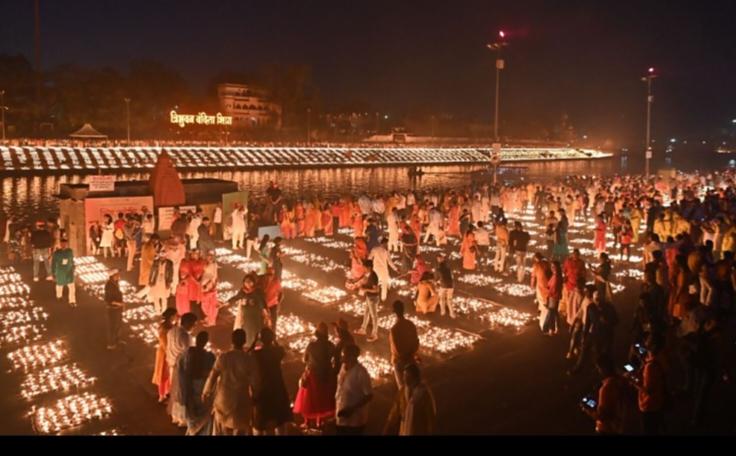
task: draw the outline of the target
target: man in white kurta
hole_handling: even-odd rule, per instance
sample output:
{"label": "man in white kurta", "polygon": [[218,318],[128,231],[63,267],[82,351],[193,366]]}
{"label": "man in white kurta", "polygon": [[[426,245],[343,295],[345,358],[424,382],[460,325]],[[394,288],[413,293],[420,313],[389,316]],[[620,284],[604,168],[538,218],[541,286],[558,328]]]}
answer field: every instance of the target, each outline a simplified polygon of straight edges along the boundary
{"label": "man in white kurta", "polygon": [[388,250],[391,252],[399,252],[401,249],[401,245],[399,241],[400,237],[399,220],[398,212],[398,208],[394,208],[387,216],[388,234]]}
{"label": "man in white kurta", "polygon": [[243,244],[246,228],[244,216],[245,216],[245,212],[242,206],[239,204],[231,214],[232,245],[232,249],[234,250],[243,248]]}
{"label": "man in white kurta", "polygon": [[398,273],[398,269],[391,259],[390,254],[387,248],[388,244],[388,240],[383,238],[380,244],[372,249],[369,255],[369,259],[373,261],[373,269],[378,278],[379,284],[381,291],[381,301],[386,301],[390,282],[389,268]]}

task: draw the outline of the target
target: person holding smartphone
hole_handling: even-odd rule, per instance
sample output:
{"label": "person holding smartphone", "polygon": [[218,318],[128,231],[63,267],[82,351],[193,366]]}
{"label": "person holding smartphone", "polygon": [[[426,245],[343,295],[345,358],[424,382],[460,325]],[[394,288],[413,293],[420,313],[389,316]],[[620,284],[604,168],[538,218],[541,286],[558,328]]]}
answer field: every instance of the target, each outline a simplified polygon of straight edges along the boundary
{"label": "person holding smartphone", "polygon": [[360,349],[357,345],[346,345],[343,350],[343,365],[338,375],[336,396],[336,431],[338,435],[359,435],[363,434],[368,418],[368,405],[373,397],[371,380],[367,370],[358,360]]}
{"label": "person holding smartphone", "polygon": [[597,434],[602,435],[623,435],[625,388],[624,382],[616,373],[612,359],[608,356],[604,355],[597,359],[596,364],[598,371],[603,378],[602,383],[598,391],[598,396],[596,401],[584,400],[581,406],[584,412],[595,420],[595,429]]}

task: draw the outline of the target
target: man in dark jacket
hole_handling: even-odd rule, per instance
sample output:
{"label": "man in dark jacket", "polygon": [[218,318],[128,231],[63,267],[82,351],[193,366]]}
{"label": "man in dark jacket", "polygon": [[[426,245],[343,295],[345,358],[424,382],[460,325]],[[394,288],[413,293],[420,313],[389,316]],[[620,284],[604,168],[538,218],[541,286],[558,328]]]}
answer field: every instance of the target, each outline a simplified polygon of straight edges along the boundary
{"label": "man in dark jacket", "polygon": [[45,267],[46,280],[53,281],[51,266],[50,256],[53,243],[53,237],[46,227],[45,222],[39,221],[31,234],[31,241],[33,257],[33,278],[34,282],[39,282],[39,271],[40,263],[43,262]]}
{"label": "man in dark jacket", "polygon": [[454,309],[452,303],[454,287],[453,275],[446,256],[442,254],[437,257],[438,266],[435,272],[435,278],[438,284],[439,303],[442,317],[447,313],[449,313],[450,318],[455,318]]}

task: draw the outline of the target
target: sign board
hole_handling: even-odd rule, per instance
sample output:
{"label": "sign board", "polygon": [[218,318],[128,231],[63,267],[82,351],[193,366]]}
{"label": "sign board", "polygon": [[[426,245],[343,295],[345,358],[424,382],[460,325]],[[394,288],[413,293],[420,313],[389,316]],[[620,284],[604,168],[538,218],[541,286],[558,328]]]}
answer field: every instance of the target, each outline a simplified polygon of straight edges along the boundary
{"label": "sign board", "polygon": [[281,229],[280,231],[280,226],[276,225],[271,226],[266,226],[260,227],[258,231],[258,235],[259,239],[262,239],[264,235],[269,235],[270,239],[272,240],[277,237],[282,236]]}
{"label": "sign board", "polygon": [[653,155],[653,153],[651,149],[648,149],[646,152],[646,159],[652,159]]}
{"label": "sign board", "polygon": [[[176,207],[159,207],[158,210],[158,231],[166,231],[170,230],[172,224],[174,219],[174,214]],[[196,206],[178,206],[180,213],[185,213],[191,210],[192,212],[196,211]]]}
{"label": "sign board", "polygon": [[114,192],[115,188],[115,175],[92,175],[87,178],[87,182],[89,186],[89,192]]}
{"label": "sign board", "polygon": [[195,124],[200,125],[224,125],[228,126],[233,124],[233,116],[226,116],[218,112],[214,115],[209,115],[205,112],[201,112],[197,114],[180,114],[173,110],[170,113],[170,123],[177,125],[182,128],[186,126]]}
{"label": "sign board", "polygon": [[116,220],[119,213],[140,213],[143,206],[150,208],[153,207],[153,196],[139,196],[137,197],[118,197],[86,198],[84,201],[85,235],[87,245],[89,245],[89,228],[94,223],[98,221],[101,225],[105,223],[105,216],[109,215],[113,221]]}
{"label": "sign board", "polygon": [[227,193],[222,195],[222,212],[223,234],[225,240],[230,239],[230,232],[229,228],[231,224],[231,215],[236,203],[242,205],[247,208],[248,202],[248,191],[242,191],[240,192]]}

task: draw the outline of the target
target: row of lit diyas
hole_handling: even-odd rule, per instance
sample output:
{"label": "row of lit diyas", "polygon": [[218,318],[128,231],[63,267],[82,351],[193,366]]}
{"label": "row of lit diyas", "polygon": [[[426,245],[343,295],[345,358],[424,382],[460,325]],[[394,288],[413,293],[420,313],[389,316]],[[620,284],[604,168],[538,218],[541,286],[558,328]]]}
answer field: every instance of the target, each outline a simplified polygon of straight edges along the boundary
{"label": "row of lit diyas", "polygon": [[42,395],[54,392],[63,392],[67,393],[73,390],[79,390],[95,384],[96,378],[91,376],[75,363],[58,366],[51,367],[37,372],[28,374],[21,384],[21,396],[27,400],[31,400]]}
{"label": "row of lit diyas", "polygon": [[[390,315],[385,315],[378,318],[378,326],[383,329],[389,330],[393,327],[397,320],[395,314],[388,314]],[[421,318],[417,316],[410,315],[406,315],[405,318],[410,321],[415,325],[417,329],[426,329],[430,327],[431,322],[427,320]]]}
{"label": "row of lit diyas", "polygon": [[365,351],[360,354],[359,360],[366,369],[372,379],[377,380],[393,372],[393,367],[389,361],[384,357],[370,351]]}
{"label": "row of lit diyas", "polygon": [[42,308],[34,307],[29,309],[11,310],[4,313],[0,319],[0,331],[4,330],[13,325],[17,325],[42,322],[48,320],[48,314]]}
{"label": "row of lit diyas", "polygon": [[627,278],[639,280],[644,278],[644,272],[638,269],[626,269],[616,273],[615,276],[621,278]]}
{"label": "row of lit diyas", "polygon": [[141,340],[146,344],[151,346],[155,346],[158,342],[158,322],[146,322],[144,323],[133,323],[129,325],[129,329],[131,333],[137,338]]}
{"label": "row of lit diyas", "polygon": [[347,271],[347,268],[343,265],[339,264],[324,256],[313,253],[303,253],[301,254],[289,255],[288,259],[294,262],[318,269],[326,273],[329,273],[335,271]]}
{"label": "row of lit diyas", "polygon": [[308,299],[325,305],[332,305],[348,296],[346,291],[333,286],[326,286],[303,293],[303,296]]}
{"label": "row of lit diyas", "polygon": [[308,238],[303,238],[307,242],[317,244],[329,249],[346,251],[352,247],[352,244],[344,241],[340,241],[333,238],[324,237],[323,235],[318,237]]}
{"label": "row of lit diyas", "polygon": [[452,300],[454,312],[459,315],[466,316],[478,316],[482,311],[483,313],[494,306],[489,301],[472,297],[459,295],[455,295]]}
{"label": "row of lit diyas", "polygon": [[34,301],[29,298],[25,296],[4,296],[0,298],[0,312],[10,310],[15,310],[33,308],[35,305]]}
{"label": "row of lit diyas", "polygon": [[480,320],[491,325],[491,330],[499,327],[508,328],[519,330],[530,323],[534,318],[531,314],[506,307],[498,307],[493,309],[479,315]]}
{"label": "row of lit diyas", "polygon": [[310,335],[315,332],[316,327],[311,323],[293,314],[286,314],[284,315],[279,315],[277,327],[277,338],[281,339],[304,334]]}
{"label": "row of lit diyas", "polygon": [[25,346],[7,354],[7,357],[14,371],[19,371],[28,372],[60,363],[68,358],[68,350],[66,342],[60,339],[56,339],[46,343]]}
{"label": "row of lit diyas", "polygon": [[338,304],[337,308],[339,312],[357,317],[363,316],[365,308],[365,300],[357,297],[352,298]]}
{"label": "row of lit diyas", "polygon": [[449,329],[433,326],[419,334],[420,347],[443,354],[450,354],[460,350],[473,348],[471,347],[481,339],[479,335],[472,334],[455,329]]}
{"label": "row of lit diyas", "polygon": [[509,296],[518,297],[529,297],[534,295],[534,290],[530,286],[525,284],[511,283],[503,283],[495,286],[495,290],[501,293]]}
{"label": "row of lit diyas", "polygon": [[22,280],[21,276],[19,273],[15,272],[2,272],[4,273],[0,273],[0,283],[4,284],[9,283],[14,283],[21,282]]}
{"label": "row of lit diyas", "polygon": [[28,295],[30,292],[30,288],[27,284],[20,282],[11,282],[0,285],[0,296],[9,296]]}
{"label": "row of lit diyas", "polygon": [[135,321],[150,321],[155,319],[160,316],[155,312],[153,306],[148,305],[144,305],[124,310],[122,317],[124,322],[129,323]]}
{"label": "row of lit diyas", "polygon": [[51,405],[42,407],[32,410],[34,428],[39,432],[45,434],[53,434],[85,424],[94,420],[101,420],[110,416],[112,412],[112,405],[109,399],[93,393],[85,392],[60,399]]}
{"label": "row of lit diyas", "polygon": [[502,280],[499,278],[484,274],[462,274],[457,278],[458,282],[478,287],[483,287],[500,283]]}
{"label": "row of lit diyas", "polygon": [[16,346],[40,340],[47,331],[47,327],[42,324],[27,324],[25,325],[20,325],[7,328],[0,333],[0,347],[5,347],[10,345],[14,345]]}

